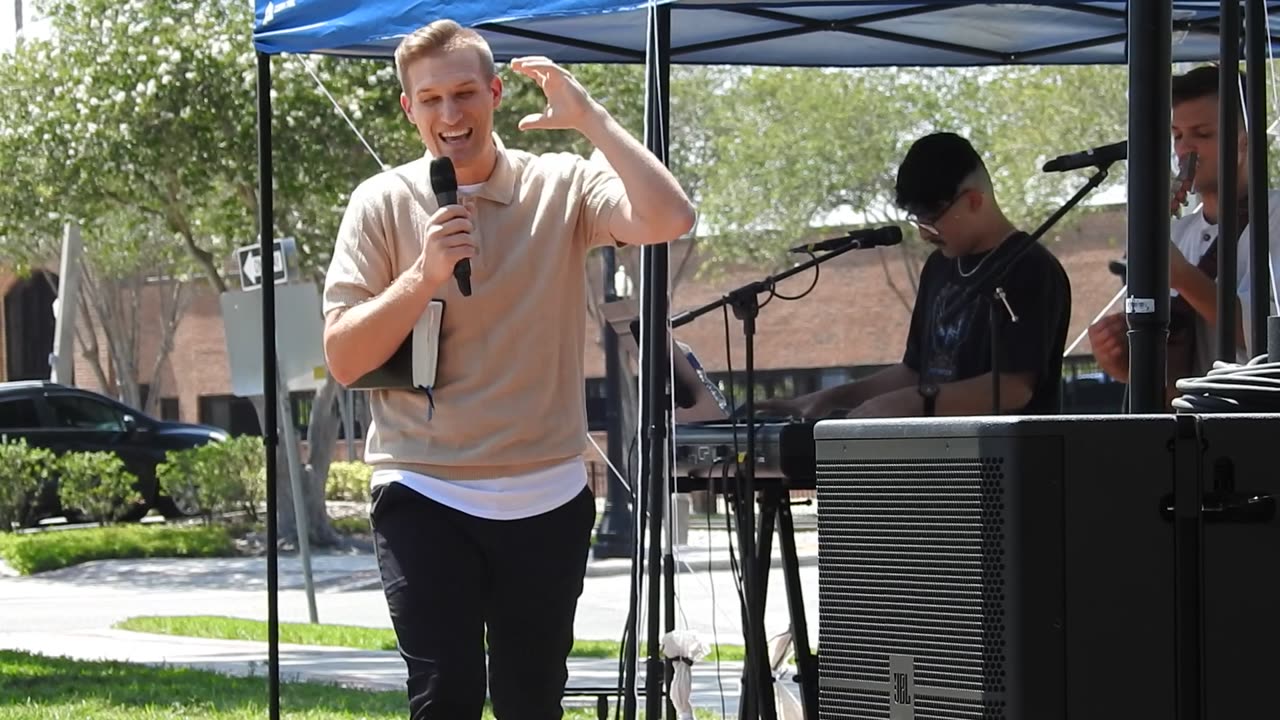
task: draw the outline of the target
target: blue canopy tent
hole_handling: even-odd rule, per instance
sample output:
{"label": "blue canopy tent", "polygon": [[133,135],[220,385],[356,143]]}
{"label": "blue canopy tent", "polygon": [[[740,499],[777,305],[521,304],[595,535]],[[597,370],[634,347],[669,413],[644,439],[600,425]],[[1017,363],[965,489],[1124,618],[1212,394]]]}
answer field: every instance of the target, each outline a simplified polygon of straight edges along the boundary
{"label": "blue canopy tent", "polygon": [[[314,53],[389,57],[399,39],[431,18],[450,17],[485,34],[499,61],[526,54],[544,54],[560,62],[644,62],[650,6],[664,6],[670,17],[670,60],[675,63],[816,66],[963,65],[1021,63],[1052,64],[1124,63],[1126,59],[1126,3],[1029,0],[1019,3],[979,3],[962,0],[882,0],[878,2],[827,0],[762,2],[758,0],[551,0],[444,2],[436,0],[394,0],[354,3],[327,0],[258,1],[254,45],[263,53]],[[1180,37],[1174,55],[1183,61],[1217,58],[1219,2],[1173,0],[1173,27]],[[1280,13],[1280,3],[1271,3],[1270,13]]]}
{"label": "blue canopy tent", "polygon": [[[981,3],[968,0],[811,0],[804,2],[745,0],[378,0],[358,3],[333,0],[256,0],[254,38],[259,70],[260,226],[264,275],[271,275],[273,214],[271,192],[270,55],[286,53],[313,53],[357,57],[390,57],[401,36],[434,19],[449,17],[484,34],[500,63],[522,55],[546,55],[559,62],[646,63],[649,104],[647,147],[667,161],[667,76],[670,63],[811,66],[941,66],[1128,63],[1130,69],[1128,277],[1132,357],[1133,411],[1151,411],[1164,404],[1164,340],[1168,324],[1168,195],[1170,139],[1164,131],[1169,109],[1170,62],[1222,59],[1233,69],[1239,56],[1239,33],[1219,34],[1220,26],[1239,27],[1241,3],[1186,0],[1159,2],[1029,0],[1019,3]],[[643,248],[641,457],[649,469],[649,502],[658,510],[667,481],[664,452],[672,430],[663,370],[669,363],[666,247]],[[268,502],[274,504],[276,431],[274,313],[273,287],[263,284],[263,314]],[[1280,35],[1249,31],[1249,130],[1260,138],[1266,123],[1263,60],[1268,48],[1280,44]],[[268,508],[272,718],[278,716],[278,665],[275,599],[275,506]],[[1251,143],[1250,182],[1254,190],[1266,188],[1266,143]],[[1248,0],[1248,28],[1265,28],[1268,17],[1280,15],[1280,3]],[[1266,347],[1266,293],[1254,292],[1253,337]],[[1253,287],[1267,288],[1267,242],[1255,242]],[[1265,192],[1250,192],[1252,226],[1265,232],[1267,212]],[[1234,146],[1235,105],[1223,102],[1223,148]],[[661,566],[658,514],[651,519],[650,573]],[[651,671],[648,686],[649,713],[660,706],[660,687]],[[1235,245],[1222,243],[1219,267],[1234,267]],[[1219,298],[1235,297],[1234,277],[1228,272],[1220,282]],[[1232,168],[1222,168],[1223,204],[1230,206]],[[650,623],[650,662],[658,662],[657,624]],[[656,587],[650,587],[650,618],[658,615]],[[1235,220],[1225,213],[1222,232],[1229,237]],[[749,627],[748,648],[764,637]],[[752,515],[747,515],[745,547],[749,547]],[[760,597],[748,581],[747,598]]]}

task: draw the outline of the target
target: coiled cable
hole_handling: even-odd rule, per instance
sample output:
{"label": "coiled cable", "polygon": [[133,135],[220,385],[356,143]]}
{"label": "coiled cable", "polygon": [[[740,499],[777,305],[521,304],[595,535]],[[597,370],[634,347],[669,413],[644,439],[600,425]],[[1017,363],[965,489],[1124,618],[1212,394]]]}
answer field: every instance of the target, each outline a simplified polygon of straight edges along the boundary
{"label": "coiled cable", "polygon": [[1172,405],[1175,412],[1206,413],[1263,413],[1280,412],[1280,362],[1268,362],[1268,355],[1260,355],[1244,364],[1216,361],[1213,368],[1205,376],[1179,379],[1174,387],[1183,394],[1173,400]]}

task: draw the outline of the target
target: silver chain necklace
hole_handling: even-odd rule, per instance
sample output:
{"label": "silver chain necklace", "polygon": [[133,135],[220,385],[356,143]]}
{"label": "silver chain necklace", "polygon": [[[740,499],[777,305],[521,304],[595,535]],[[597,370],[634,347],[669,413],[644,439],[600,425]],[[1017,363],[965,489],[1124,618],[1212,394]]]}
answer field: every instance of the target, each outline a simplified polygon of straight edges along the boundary
{"label": "silver chain necklace", "polygon": [[970,277],[979,270],[986,261],[995,251],[994,249],[986,254],[973,269],[967,272],[963,269],[960,256],[955,257],[957,270],[962,277],[966,278]]}
{"label": "silver chain necklace", "polygon": [[955,258],[957,270],[962,277],[966,278],[970,277],[979,270],[989,257],[996,253],[1008,238],[1016,235],[1018,231],[1012,232],[1001,243],[987,253],[972,270],[965,272],[962,266],[960,255]]}

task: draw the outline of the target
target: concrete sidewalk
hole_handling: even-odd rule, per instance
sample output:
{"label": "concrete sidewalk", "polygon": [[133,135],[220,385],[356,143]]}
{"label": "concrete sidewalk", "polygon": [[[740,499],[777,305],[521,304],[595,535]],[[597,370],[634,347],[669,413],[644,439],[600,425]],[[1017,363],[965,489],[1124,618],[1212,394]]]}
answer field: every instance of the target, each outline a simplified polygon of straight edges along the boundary
{"label": "concrete sidewalk", "polygon": [[[265,620],[266,557],[201,559],[148,559],[97,561],[32,576],[0,579],[0,648],[86,660],[107,660],[208,669],[235,675],[266,675],[266,642],[212,640],[112,630],[113,624],[132,616],[207,614]],[[741,644],[740,615],[728,549],[728,532],[721,529],[690,529],[687,543],[676,547],[678,627],[697,631],[706,643]],[[316,553],[311,560],[321,623],[390,627],[374,556],[362,553]],[[317,646],[281,645],[281,678],[287,681],[324,682],[364,688],[404,691],[405,669],[399,654]],[[581,639],[620,639],[629,604],[631,561],[624,559],[591,560],[574,632]],[[716,663],[705,661],[694,666],[693,698],[697,708],[737,716],[741,663]],[[302,566],[297,554],[279,557],[280,621],[307,622]],[[796,531],[796,543],[812,644],[817,631],[817,532]],[[609,659],[569,658],[570,687],[611,688],[618,684],[618,662]],[[776,540],[766,606],[766,635],[774,636],[789,626]],[[594,697],[569,697],[565,705],[594,706]],[[643,695],[644,660],[639,659],[637,687]],[[640,610],[643,615],[649,597],[641,596]]]}

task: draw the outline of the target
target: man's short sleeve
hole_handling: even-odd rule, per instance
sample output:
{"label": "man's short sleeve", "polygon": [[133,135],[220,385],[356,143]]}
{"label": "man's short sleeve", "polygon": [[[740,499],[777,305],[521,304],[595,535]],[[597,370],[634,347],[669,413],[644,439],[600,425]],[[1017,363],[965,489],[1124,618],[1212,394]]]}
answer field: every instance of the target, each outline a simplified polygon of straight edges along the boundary
{"label": "man's short sleeve", "polygon": [[1070,310],[1070,287],[1068,278],[1058,262],[1048,250],[1041,247],[1028,252],[1009,273],[1001,284],[1006,292],[1007,309],[1000,301],[992,299],[998,314],[1007,313],[1011,309],[1018,318],[1014,323],[1007,314],[1000,315],[1000,341],[1003,360],[1001,371],[1035,373],[1038,382],[1061,354]]}
{"label": "man's short sleeve", "polygon": [[326,276],[323,300],[323,314],[327,316],[331,311],[351,307],[379,294],[389,286],[393,280],[385,226],[377,210],[378,198],[362,186],[353,193],[341,222],[332,258]]}
{"label": "man's short sleeve", "polygon": [[620,177],[603,161],[579,160],[576,170],[578,177],[577,185],[580,196],[577,227],[575,237],[586,243],[587,249],[618,242],[610,230],[611,222],[620,202],[626,193]]}
{"label": "man's short sleeve", "polygon": [[922,339],[932,330],[929,315],[930,307],[936,294],[938,284],[942,281],[941,273],[944,271],[939,262],[941,255],[935,252],[926,259],[919,273],[917,285],[917,292],[913,307],[902,363],[910,369],[918,373],[922,372],[927,359],[923,357]]}

